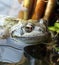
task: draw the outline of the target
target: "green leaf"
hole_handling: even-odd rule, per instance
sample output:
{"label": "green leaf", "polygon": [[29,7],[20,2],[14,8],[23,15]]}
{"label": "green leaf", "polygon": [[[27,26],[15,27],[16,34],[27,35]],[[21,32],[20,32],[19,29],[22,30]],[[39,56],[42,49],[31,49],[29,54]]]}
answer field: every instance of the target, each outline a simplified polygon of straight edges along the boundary
{"label": "green leaf", "polygon": [[51,26],[47,28],[51,31],[56,31],[55,27],[53,26]]}
{"label": "green leaf", "polygon": [[57,30],[57,33],[59,33],[59,30]]}
{"label": "green leaf", "polygon": [[55,49],[58,53],[59,49],[59,48],[55,47]]}
{"label": "green leaf", "polygon": [[56,22],[54,25],[54,27],[55,27],[59,29],[59,23]]}

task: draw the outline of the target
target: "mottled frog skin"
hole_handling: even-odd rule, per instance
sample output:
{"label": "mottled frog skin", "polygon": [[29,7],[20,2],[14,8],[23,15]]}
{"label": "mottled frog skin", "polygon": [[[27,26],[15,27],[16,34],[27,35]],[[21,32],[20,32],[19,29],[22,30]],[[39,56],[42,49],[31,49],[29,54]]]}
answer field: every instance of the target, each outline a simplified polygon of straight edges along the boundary
{"label": "mottled frog skin", "polygon": [[18,41],[21,41],[25,43],[28,43],[33,44],[31,43],[35,44],[34,43],[38,44],[40,42],[46,41],[49,37],[50,36],[47,28],[47,22],[45,20],[41,19],[37,21],[38,20],[27,20],[19,19],[12,17],[6,16],[8,17],[3,16],[5,17],[0,17],[0,24],[1,22],[0,27],[0,38],[5,38],[5,39],[9,37],[12,37],[10,38],[14,39]]}
{"label": "mottled frog skin", "polygon": [[25,43],[28,43],[33,44],[31,43],[35,44],[34,43],[38,44],[40,42],[46,41],[47,40],[49,35],[48,36],[48,32],[47,25],[45,23],[46,21],[42,19],[40,19],[40,20],[35,22],[35,24],[33,20],[26,20],[26,22],[23,21],[25,20],[21,20],[17,23],[19,24],[17,24],[12,27],[11,28],[11,34],[12,38],[16,38],[15,39],[20,41],[20,40]]}

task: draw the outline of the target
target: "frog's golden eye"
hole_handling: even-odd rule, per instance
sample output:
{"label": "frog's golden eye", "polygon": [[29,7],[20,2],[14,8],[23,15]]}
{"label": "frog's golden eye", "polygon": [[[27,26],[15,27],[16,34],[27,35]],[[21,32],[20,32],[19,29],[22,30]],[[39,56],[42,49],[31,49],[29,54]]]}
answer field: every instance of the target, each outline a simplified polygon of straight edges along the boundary
{"label": "frog's golden eye", "polygon": [[34,29],[34,25],[32,23],[28,23],[25,27],[25,31],[29,33],[30,32]]}

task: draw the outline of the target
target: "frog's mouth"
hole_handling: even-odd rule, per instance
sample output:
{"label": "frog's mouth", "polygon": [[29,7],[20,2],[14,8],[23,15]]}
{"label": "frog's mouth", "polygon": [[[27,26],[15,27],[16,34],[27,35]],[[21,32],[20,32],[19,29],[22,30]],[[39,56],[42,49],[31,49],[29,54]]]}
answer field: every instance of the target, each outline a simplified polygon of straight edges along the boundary
{"label": "frog's mouth", "polygon": [[18,24],[12,27],[11,30],[11,36],[13,37],[24,38],[28,38],[26,37],[31,38],[32,37],[33,38],[37,36],[37,37],[41,36],[45,36],[44,35],[46,31],[41,27],[36,25],[35,26],[31,23],[28,23],[23,26],[22,22],[20,25]]}
{"label": "frog's mouth", "polygon": [[24,25],[23,25],[22,21],[20,25],[19,23],[11,28],[12,32],[11,30],[11,37],[16,39],[19,40],[26,42],[24,41],[32,42],[30,41],[34,42],[32,41],[37,42],[42,41],[46,39],[47,39],[48,35],[47,30],[46,32],[46,28],[44,28],[45,25],[41,23],[41,25],[38,24],[40,23],[35,24],[35,25],[29,22]]}
{"label": "frog's mouth", "polygon": [[[32,41],[33,42],[34,41],[34,42],[38,42],[47,39],[48,36],[47,36],[46,25],[44,23],[42,19],[40,21],[37,21],[37,20],[22,20],[22,19],[17,19],[17,18],[14,18],[12,17],[10,18],[10,17],[0,17],[0,20],[3,21],[1,22],[2,24],[0,24],[0,26],[4,27],[3,29],[5,28],[8,28],[6,30],[8,30],[6,32],[8,31],[9,32],[3,35],[2,35],[3,38],[7,37],[8,38],[8,37],[11,36],[11,38],[14,38],[25,42],[25,41],[31,42]],[[7,36],[7,34],[10,36]],[[4,37],[4,35],[6,36]],[[34,23],[34,22],[36,22]],[[5,33],[5,32],[3,31]],[[3,25],[2,25],[3,24]],[[0,27],[1,28],[1,27]],[[1,31],[0,32],[1,32]]]}

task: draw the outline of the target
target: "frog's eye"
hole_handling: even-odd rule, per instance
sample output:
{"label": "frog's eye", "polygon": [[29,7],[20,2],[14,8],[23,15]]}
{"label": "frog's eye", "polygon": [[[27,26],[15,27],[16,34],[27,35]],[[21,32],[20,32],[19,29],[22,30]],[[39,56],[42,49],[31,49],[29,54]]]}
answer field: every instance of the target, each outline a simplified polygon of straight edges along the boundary
{"label": "frog's eye", "polygon": [[25,27],[25,31],[29,33],[30,32],[34,29],[34,25],[32,23],[28,23]]}

